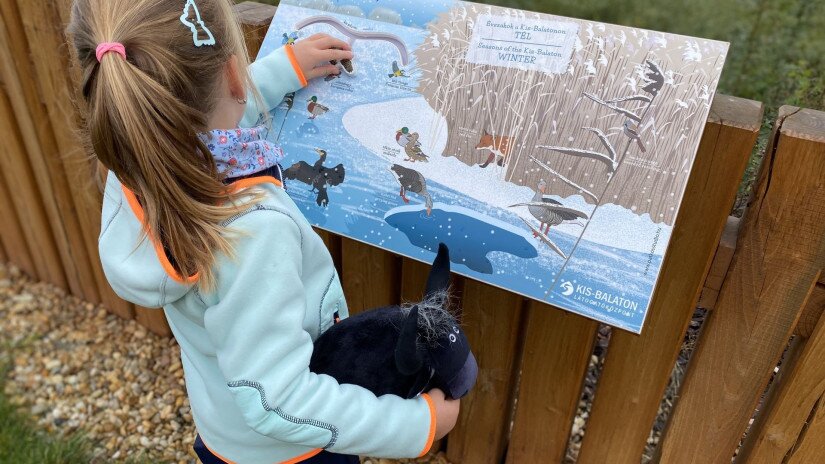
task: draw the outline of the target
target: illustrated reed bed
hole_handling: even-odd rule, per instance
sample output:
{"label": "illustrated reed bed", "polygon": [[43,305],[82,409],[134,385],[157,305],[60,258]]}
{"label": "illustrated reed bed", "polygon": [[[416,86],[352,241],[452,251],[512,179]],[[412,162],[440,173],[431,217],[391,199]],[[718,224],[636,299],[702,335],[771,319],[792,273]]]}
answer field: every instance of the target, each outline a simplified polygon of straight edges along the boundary
{"label": "illustrated reed bed", "polygon": [[[484,164],[490,151],[479,141],[489,133],[495,142],[508,141],[502,180],[533,187],[543,178],[550,183],[550,193],[564,197],[581,193],[590,204],[599,203],[592,192],[602,191],[610,183],[602,202],[619,204],[640,214],[648,213],[654,221],[672,225],[700,136],[716,83],[711,77],[722,63],[726,47],[723,43],[685,38],[682,46],[665,50],[666,40],[675,40],[656,32],[468,3],[445,12],[429,26],[430,38],[415,52],[422,76],[419,90],[434,109],[447,120],[448,141],[443,156],[454,156],[469,165]],[[580,28],[568,69],[560,74],[466,62],[465,58],[480,14],[549,21],[574,21]],[[643,94],[647,59],[662,69],[664,85],[638,127],[647,152],[642,153],[622,131],[626,116],[584,95],[607,101]],[[543,146],[564,147],[595,151],[604,147],[595,128],[602,132],[623,158],[625,166],[614,173],[593,159],[571,156],[537,147]],[[627,100],[615,105],[637,113],[649,104],[644,101]],[[436,123],[425,136],[434,137],[445,128]],[[540,166],[542,162],[558,175]]]}

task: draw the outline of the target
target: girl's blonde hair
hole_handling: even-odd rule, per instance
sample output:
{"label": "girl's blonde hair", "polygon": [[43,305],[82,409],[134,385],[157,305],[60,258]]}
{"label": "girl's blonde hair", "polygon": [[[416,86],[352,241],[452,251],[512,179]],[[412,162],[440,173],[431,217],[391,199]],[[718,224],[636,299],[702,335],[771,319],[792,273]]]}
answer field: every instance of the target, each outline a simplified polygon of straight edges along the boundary
{"label": "girl's blonde hair", "polygon": [[[115,174],[124,185],[135,193],[144,210],[145,231],[162,244],[176,271],[183,277],[198,275],[202,288],[213,288],[215,281],[213,266],[217,253],[231,254],[231,246],[222,223],[238,212],[243,202],[224,185],[210,152],[197,134],[207,131],[208,118],[214,108],[226,64],[233,56],[237,58],[248,87],[254,90],[247,73],[248,61],[244,40],[229,0],[196,0],[201,19],[214,36],[215,45],[195,47],[192,29],[181,22],[186,0],[76,0],[73,6],[69,31],[82,72],[82,93],[85,104],[86,127],[93,151],[100,162]],[[118,42],[125,46],[127,60],[116,53],[108,53],[98,62],[95,49],[102,42]]]}

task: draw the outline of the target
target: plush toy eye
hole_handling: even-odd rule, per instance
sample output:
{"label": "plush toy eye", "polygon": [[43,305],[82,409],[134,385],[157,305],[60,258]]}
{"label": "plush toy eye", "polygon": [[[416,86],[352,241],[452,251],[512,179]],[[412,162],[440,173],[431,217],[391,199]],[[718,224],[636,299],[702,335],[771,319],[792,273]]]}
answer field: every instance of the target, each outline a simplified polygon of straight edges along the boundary
{"label": "plush toy eye", "polygon": [[453,330],[457,335],[460,332],[458,327],[457,326],[453,326]]}
{"label": "plush toy eye", "polygon": [[457,339],[456,335],[452,334],[450,334],[449,337],[449,339],[451,343],[455,343]]}

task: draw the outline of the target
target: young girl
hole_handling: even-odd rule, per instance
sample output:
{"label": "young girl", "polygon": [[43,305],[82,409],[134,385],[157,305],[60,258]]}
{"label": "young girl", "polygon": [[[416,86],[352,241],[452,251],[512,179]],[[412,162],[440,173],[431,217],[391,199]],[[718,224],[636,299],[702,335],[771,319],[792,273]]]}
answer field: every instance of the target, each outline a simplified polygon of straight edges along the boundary
{"label": "young girl", "polygon": [[345,317],[348,309],[328,251],[283,188],[278,164],[283,151],[263,139],[264,127],[251,127],[267,109],[278,105],[285,95],[306,85],[306,79],[339,72],[328,61],[353,58],[349,45],[327,35],[317,35],[283,48],[247,68],[245,46],[229,0],[75,0],[69,29],[83,73],[83,91],[89,135],[96,157],[108,168],[99,249],[106,277],[120,296],[141,306],[162,307],[180,346],[188,394],[198,435],[195,448],[203,462],[255,463],[340,462],[334,453],[414,458],[427,452],[435,438],[443,437],[455,424],[459,402],[445,400],[442,392],[434,390],[410,401],[389,395],[378,398],[361,387],[338,384],[333,378],[308,371],[314,340],[334,323],[335,314]]}

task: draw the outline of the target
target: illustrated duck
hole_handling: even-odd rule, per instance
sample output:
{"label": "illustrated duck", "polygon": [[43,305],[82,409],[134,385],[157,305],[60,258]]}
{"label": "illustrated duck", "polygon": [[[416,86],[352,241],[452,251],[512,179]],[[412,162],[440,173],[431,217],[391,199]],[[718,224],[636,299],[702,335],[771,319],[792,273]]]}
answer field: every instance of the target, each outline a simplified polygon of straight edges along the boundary
{"label": "illustrated duck", "polygon": [[399,145],[403,147],[407,156],[406,161],[417,162],[415,161],[425,162],[429,162],[429,157],[423,153],[419,139],[419,135],[416,131],[411,134],[408,127],[403,127],[396,132],[396,140]]}
{"label": "illustrated duck", "polygon": [[307,109],[310,114],[309,119],[314,119],[318,116],[322,115],[328,112],[329,108],[323,105],[319,104],[317,96],[312,96],[308,101]]}
{"label": "illustrated duck", "polygon": [[410,202],[405,193],[408,191],[418,194],[424,198],[427,216],[432,215],[433,202],[432,198],[427,190],[425,177],[418,171],[395,164],[391,167],[391,171],[395,174],[397,180],[401,187],[399,193],[405,204]]}
{"label": "illustrated duck", "polygon": [[[575,221],[579,219],[588,219],[587,215],[577,210],[563,206],[561,203],[544,195],[546,191],[547,185],[544,180],[540,180],[537,191],[530,203],[522,203],[509,206],[512,207],[527,206],[529,211],[540,223],[539,231],[546,236],[547,236],[551,226],[556,226],[569,221]],[[533,236],[539,237],[534,229]]]}

